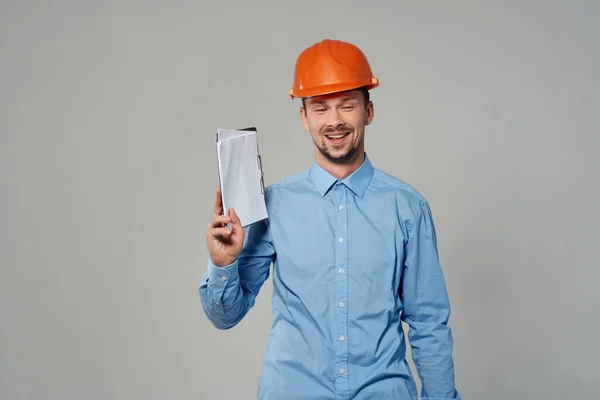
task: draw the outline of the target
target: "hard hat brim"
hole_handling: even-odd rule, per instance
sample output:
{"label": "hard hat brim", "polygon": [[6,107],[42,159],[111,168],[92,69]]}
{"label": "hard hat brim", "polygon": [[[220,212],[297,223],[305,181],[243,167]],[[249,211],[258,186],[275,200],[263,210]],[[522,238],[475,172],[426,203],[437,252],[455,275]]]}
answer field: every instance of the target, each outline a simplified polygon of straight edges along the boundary
{"label": "hard hat brim", "polygon": [[346,84],[342,84],[326,85],[314,88],[303,90],[294,91],[293,89],[290,89],[288,93],[291,99],[298,98],[308,98],[323,95],[325,95],[353,90],[365,87],[369,90],[373,89],[379,86],[379,82],[377,78],[373,78],[370,82],[358,83],[352,85]]}

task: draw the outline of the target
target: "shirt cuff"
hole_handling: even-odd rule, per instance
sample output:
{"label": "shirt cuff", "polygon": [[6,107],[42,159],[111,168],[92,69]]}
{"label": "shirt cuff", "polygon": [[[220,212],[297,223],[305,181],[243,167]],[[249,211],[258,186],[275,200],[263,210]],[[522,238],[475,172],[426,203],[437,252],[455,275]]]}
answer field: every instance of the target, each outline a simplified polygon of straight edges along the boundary
{"label": "shirt cuff", "polygon": [[457,393],[455,397],[448,398],[446,397],[441,397],[443,398],[437,397],[422,397],[421,400],[462,400],[461,396]]}
{"label": "shirt cuff", "polygon": [[208,263],[208,282],[213,288],[222,293],[228,282],[235,280],[238,276],[238,262],[237,260],[230,264],[225,266],[221,267],[216,266],[209,258]]}

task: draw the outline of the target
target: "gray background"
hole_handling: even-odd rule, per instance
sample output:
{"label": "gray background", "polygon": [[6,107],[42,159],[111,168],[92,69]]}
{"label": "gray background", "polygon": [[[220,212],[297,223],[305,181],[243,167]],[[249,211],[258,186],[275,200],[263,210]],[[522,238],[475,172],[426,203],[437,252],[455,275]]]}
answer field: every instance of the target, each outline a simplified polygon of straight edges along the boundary
{"label": "gray background", "polygon": [[232,331],[216,331],[203,316],[197,289],[206,268],[205,227],[211,217],[216,179],[214,132],[217,127],[258,126],[267,184],[309,167],[313,159],[312,142],[298,118],[299,102],[287,98],[297,54],[325,36],[350,41],[363,48],[383,86],[374,91],[375,119],[367,131],[367,151],[376,166],[412,184],[430,201],[438,231],[440,251],[452,303],[457,387],[466,399],[600,399],[599,293],[598,226],[600,222],[598,178],[599,50],[599,1],[405,2],[302,2],[102,1],[0,1],[0,399],[253,399],[269,327],[271,282],[266,284],[249,316]]}

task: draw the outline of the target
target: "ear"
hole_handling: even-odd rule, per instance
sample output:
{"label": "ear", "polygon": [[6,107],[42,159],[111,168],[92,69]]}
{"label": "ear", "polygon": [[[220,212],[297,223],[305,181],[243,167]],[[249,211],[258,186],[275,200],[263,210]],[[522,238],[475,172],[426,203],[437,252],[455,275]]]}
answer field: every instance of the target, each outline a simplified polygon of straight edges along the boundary
{"label": "ear", "polygon": [[374,105],[372,101],[369,101],[369,103],[366,110],[366,121],[365,125],[370,125],[374,117]]}
{"label": "ear", "polygon": [[305,129],[305,130],[310,132],[307,115],[306,114],[306,110],[304,107],[300,107],[300,113],[301,121]]}

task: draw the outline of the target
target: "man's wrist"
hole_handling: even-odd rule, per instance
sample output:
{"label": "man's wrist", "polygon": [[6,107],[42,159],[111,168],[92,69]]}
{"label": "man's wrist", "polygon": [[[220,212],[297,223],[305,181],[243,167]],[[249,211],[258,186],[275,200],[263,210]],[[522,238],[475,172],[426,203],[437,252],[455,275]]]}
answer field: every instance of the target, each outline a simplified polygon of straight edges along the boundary
{"label": "man's wrist", "polygon": [[212,265],[218,268],[226,268],[232,266],[237,260],[237,258],[229,258],[216,262],[210,257],[209,256],[209,260]]}
{"label": "man's wrist", "polygon": [[237,259],[230,263],[221,267],[214,264],[209,257],[208,274],[209,280],[213,285],[217,285],[219,287],[224,287],[228,281],[238,277],[238,266]]}

